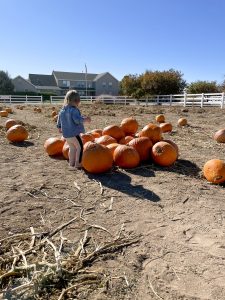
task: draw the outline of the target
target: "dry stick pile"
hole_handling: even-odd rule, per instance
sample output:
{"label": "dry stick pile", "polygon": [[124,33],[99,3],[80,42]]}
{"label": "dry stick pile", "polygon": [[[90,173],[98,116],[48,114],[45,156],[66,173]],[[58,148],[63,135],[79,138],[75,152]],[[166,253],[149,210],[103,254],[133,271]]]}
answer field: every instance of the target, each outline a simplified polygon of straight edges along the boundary
{"label": "dry stick pile", "polygon": [[[46,294],[53,295],[57,295],[58,300],[63,299],[68,294],[74,291],[79,291],[79,288],[85,286],[95,288],[102,286],[107,287],[110,277],[105,271],[93,269],[94,262],[105,254],[110,253],[114,253],[119,250],[130,245],[138,242],[139,238],[135,236],[130,236],[123,233],[123,224],[118,232],[114,235],[108,230],[102,226],[95,224],[89,224],[86,218],[85,210],[83,207],[79,214],[75,217],[48,232],[36,232],[32,226],[29,233],[19,234],[12,235],[0,240],[0,288],[3,292],[0,295],[0,299],[44,299]],[[79,238],[75,241],[71,241],[63,235],[63,230],[65,230],[73,223],[77,224],[76,231],[72,235]],[[43,186],[39,189],[35,189],[31,192],[27,192],[28,195],[37,198],[38,191],[45,197],[61,199],[60,197],[51,197],[42,190]],[[96,237],[100,231],[105,235],[100,242],[96,243]],[[81,188],[75,183],[73,183],[79,194]],[[129,286],[126,275],[121,276]],[[100,195],[104,192],[100,183]],[[112,206],[113,199],[111,198],[110,210]],[[61,200],[69,201],[65,197]],[[80,206],[73,202],[73,206]]]}

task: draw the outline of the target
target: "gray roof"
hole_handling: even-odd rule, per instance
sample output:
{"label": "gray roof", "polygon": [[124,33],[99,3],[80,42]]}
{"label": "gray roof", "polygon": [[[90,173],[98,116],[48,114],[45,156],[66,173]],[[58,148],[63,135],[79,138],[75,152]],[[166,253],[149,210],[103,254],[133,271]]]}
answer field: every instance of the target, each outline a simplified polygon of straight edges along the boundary
{"label": "gray roof", "polygon": [[[81,73],[69,72],[53,71],[52,74],[59,80],[63,80],[78,81],[82,81],[86,80],[86,73]],[[87,80],[92,81],[95,79],[98,74],[87,73]]]}
{"label": "gray roof", "polygon": [[36,86],[35,85],[36,89],[43,90],[59,90],[57,91],[62,90],[62,89],[57,86]]}
{"label": "gray roof", "polygon": [[27,83],[33,86],[34,87],[35,87],[30,81],[26,79],[19,75],[13,79],[11,80],[13,81],[19,79],[21,79]]}
{"label": "gray roof", "polygon": [[56,87],[57,85],[55,79],[53,75],[34,74],[29,74],[29,80],[33,85],[38,86],[54,86]]}
{"label": "gray roof", "polygon": [[94,81],[96,81],[108,73],[109,72],[103,72],[105,73],[101,73],[97,75],[94,79]]}

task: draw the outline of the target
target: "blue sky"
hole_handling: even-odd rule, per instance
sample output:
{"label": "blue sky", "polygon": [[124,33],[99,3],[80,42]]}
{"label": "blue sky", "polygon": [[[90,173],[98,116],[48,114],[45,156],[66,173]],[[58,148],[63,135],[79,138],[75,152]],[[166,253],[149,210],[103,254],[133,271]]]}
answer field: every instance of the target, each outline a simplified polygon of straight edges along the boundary
{"label": "blue sky", "polygon": [[88,72],[97,73],[108,71],[119,79],[128,74],[140,74],[147,69],[154,70],[163,70],[171,68],[181,71],[188,82],[199,80],[212,80],[223,81],[225,73],[225,0],[219,0],[85,0],[63,0],[0,0],[0,70],[8,71],[12,78],[20,74],[27,79],[29,73],[51,74],[52,70],[79,72],[84,71],[84,64],[87,64]]}

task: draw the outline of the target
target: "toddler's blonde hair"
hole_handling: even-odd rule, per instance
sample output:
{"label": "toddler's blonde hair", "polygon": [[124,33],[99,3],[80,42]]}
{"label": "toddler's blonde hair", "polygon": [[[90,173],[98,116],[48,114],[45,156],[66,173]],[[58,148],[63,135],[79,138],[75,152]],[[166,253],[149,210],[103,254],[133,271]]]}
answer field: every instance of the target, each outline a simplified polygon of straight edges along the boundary
{"label": "toddler's blonde hair", "polygon": [[72,104],[76,103],[80,101],[80,97],[77,91],[75,90],[69,90],[66,95],[64,99],[64,106],[67,105],[74,105]]}

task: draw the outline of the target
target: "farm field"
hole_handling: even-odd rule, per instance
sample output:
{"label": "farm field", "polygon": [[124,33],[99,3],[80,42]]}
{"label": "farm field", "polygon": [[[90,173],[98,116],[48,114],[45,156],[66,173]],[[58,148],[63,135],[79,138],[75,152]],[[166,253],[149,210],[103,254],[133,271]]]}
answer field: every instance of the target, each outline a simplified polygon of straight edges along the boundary
{"label": "farm field", "polygon": [[[216,143],[211,136],[218,130],[225,127],[225,110],[218,108],[147,107],[123,106],[114,106],[99,104],[81,105],[82,114],[91,116],[92,122],[86,126],[86,130],[104,127],[111,124],[119,124],[124,117],[133,116],[139,121],[140,129],[145,125],[154,121],[157,114],[163,113],[167,121],[173,123],[173,133],[163,135],[178,144],[180,154],[179,158],[173,166],[165,168],[157,166],[150,162],[135,169],[128,170],[114,169],[106,174],[90,175],[81,170],[71,171],[68,167],[67,161],[61,158],[51,158],[44,152],[43,145],[47,137],[60,136],[51,116],[51,105],[44,105],[41,113],[35,113],[32,106],[26,106],[22,111],[13,107],[14,113],[10,117],[23,121],[29,130],[30,139],[22,144],[13,145],[6,140],[4,125],[6,118],[0,118],[0,159],[1,171],[0,184],[1,188],[0,207],[0,278],[13,264],[12,253],[20,254],[30,247],[36,251],[21,257],[19,267],[42,262],[46,266],[44,280],[38,268],[36,272],[19,270],[17,275],[4,277],[0,283],[3,291],[2,299],[51,299],[125,300],[130,299],[151,300],[221,300],[225,299],[225,186],[209,184],[202,176],[202,168],[205,162],[213,158],[225,159],[225,145]],[[56,261],[54,246],[59,249],[61,244],[61,254],[67,261],[68,277],[60,280],[51,275],[49,264]],[[179,117],[187,117],[189,125],[179,129],[176,124]],[[44,236],[49,237],[46,246],[37,248]],[[59,230],[59,226],[71,220],[70,224]],[[73,284],[74,288],[63,293],[61,292]],[[44,286],[42,290],[36,287],[38,282]],[[74,270],[78,270],[74,276],[70,276]],[[28,284],[20,289],[16,287]]]}

